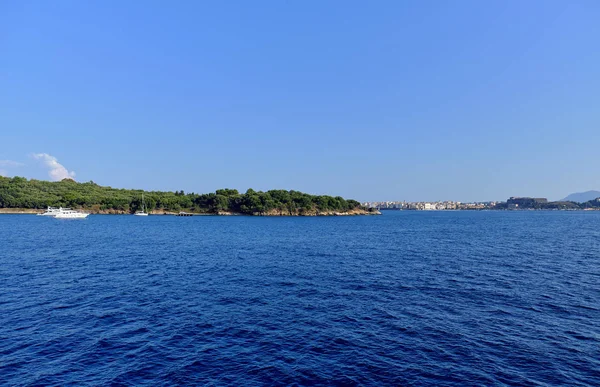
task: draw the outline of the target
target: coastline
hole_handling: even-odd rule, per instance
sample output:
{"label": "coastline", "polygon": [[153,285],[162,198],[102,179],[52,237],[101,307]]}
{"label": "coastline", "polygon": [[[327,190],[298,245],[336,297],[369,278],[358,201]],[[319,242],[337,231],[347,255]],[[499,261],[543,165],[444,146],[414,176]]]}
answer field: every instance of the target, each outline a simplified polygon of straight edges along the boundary
{"label": "coastline", "polygon": [[[549,211],[583,212],[596,211],[600,211],[600,208],[587,208],[583,209],[465,209],[443,210],[410,210],[388,209],[373,209],[372,211],[361,209],[354,209],[346,212],[328,211],[320,211],[312,210],[307,212],[280,210],[277,209],[262,213],[247,214],[229,211],[207,212],[199,212],[181,211],[188,216],[263,216],[267,217],[286,216],[312,217],[321,216],[365,216],[382,215],[382,212],[393,211],[426,212],[449,212],[466,211],[470,212],[477,211],[503,211],[516,212]],[[0,215],[37,215],[46,211],[43,209],[9,208],[0,208]],[[131,212],[120,210],[90,210],[79,208],[74,209],[94,215],[132,215]],[[156,210],[147,212],[153,216],[177,216],[181,213],[165,210]]]}
{"label": "coastline", "polygon": [[[245,214],[228,211],[208,212],[184,212],[192,216],[302,216],[306,217],[319,216],[360,216],[381,215],[381,212],[377,210],[372,211],[360,209],[353,209],[345,212],[329,211],[318,211],[314,210],[305,212],[298,211],[272,210],[262,213]],[[34,215],[45,212],[45,209],[9,208],[0,208],[0,215]],[[75,209],[95,215],[132,215],[131,212],[120,210],[97,210]],[[149,215],[166,216],[178,216],[179,212],[168,211],[164,210],[149,211]]]}

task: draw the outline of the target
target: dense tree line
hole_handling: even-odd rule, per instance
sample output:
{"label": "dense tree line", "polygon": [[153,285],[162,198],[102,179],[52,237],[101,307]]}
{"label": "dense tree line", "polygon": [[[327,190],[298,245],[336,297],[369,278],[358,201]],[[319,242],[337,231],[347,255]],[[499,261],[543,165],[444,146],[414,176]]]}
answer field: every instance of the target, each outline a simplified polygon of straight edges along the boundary
{"label": "dense tree line", "polygon": [[[518,209],[543,210],[569,210],[592,209],[596,209],[600,208],[600,198],[595,199],[587,202],[582,203],[567,201],[560,201],[541,203],[533,203],[529,205],[524,206],[524,205],[519,206]],[[502,202],[495,205],[494,209],[500,209],[498,210],[506,209],[510,209],[506,202]]]}
{"label": "dense tree line", "polygon": [[243,195],[234,189],[221,189],[213,193],[205,194],[185,193],[181,191],[170,192],[118,189],[98,185],[93,182],[81,183],[68,179],[58,182],[52,182],[16,177],[10,178],[0,177],[0,208],[17,208],[42,209],[48,206],[82,208],[95,211],[110,210],[133,212],[141,208],[143,192],[146,208],[150,210],[181,211],[214,213],[224,211],[248,214],[262,214],[275,211],[285,214],[296,214],[331,211],[343,212],[360,207],[360,203],[354,200],[349,200],[339,197],[309,195],[298,191],[274,190],[264,192],[248,189]]}

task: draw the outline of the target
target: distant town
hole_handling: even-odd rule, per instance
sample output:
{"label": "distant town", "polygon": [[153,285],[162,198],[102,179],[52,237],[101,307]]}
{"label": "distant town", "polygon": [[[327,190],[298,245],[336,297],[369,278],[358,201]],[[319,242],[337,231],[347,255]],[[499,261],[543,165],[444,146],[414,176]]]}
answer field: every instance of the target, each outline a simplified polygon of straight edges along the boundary
{"label": "distant town", "polygon": [[381,210],[482,210],[553,210],[600,210],[600,197],[583,203],[568,201],[549,201],[545,198],[519,197],[510,197],[507,201],[469,202],[446,201],[424,202],[391,201],[375,202],[365,202],[361,204],[368,208],[375,208]]}
{"label": "distant town", "polygon": [[482,202],[466,203],[450,201],[424,202],[389,201],[384,202],[363,202],[363,206],[370,208],[376,208],[380,210],[451,210],[484,209],[494,208],[497,202]]}

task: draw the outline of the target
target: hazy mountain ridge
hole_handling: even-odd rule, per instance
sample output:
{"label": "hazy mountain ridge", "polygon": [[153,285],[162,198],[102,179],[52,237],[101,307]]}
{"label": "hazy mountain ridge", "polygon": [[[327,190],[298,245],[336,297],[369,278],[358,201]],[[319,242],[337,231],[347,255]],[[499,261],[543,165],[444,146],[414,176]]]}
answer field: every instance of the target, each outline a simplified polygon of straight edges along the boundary
{"label": "hazy mountain ridge", "polygon": [[600,191],[591,190],[586,192],[574,193],[569,195],[560,201],[571,201],[581,203],[583,203],[600,197]]}

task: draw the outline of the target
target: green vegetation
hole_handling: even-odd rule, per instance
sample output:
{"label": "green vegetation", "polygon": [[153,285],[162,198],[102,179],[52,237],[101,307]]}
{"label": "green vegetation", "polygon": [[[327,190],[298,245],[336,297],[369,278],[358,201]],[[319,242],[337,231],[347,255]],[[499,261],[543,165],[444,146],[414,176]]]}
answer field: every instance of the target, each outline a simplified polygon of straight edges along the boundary
{"label": "green vegetation", "polygon": [[291,214],[295,215],[312,214],[319,212],[343,212],[361,208],[359,202],[338,197],[309,195],[298,191],[274,190],[262,192],[249,189],[243,195],[234,189],[221,189],[209,194],[184,193],[183,191],[167,192],[118,189],[98,185],[93,182],[81,183],[68,179],[58,182],[52,182],[16,177],[10,178],[0,177],[0,208],[12,208],[43,209],[49,206],[80,208],[95,212],[112,211],[134,212],[141,209],[141,198],[143,192],[147,209],[173,212],[184,211],[202,213],[230,212],[246,214]]}
{"label": "green vegetation", "polygon": [[600,197],[593,200],[587,201],[589,202],[581,203],[580,206],[581,208],[596,209],[600,209]]}
{"label": "green vegetation", "polygon": [[[542,210],[576,210],[586,208],[578,203],[572,202],[559,201],[555,202],[535,203],[524,204],[520,204],[516,209],[525,210],[525,209]],[[511,208],[506,202],[502,202],[495,205],[494,209],[509,209]]]}
{"label": "green vegetation", "polygon": [[[517,209],[524,210],[570,210],[593,209],[600,209],[600,198],[598,198],[584,203],[580,203],[569,201],[561,201],[541,203],[532,203],[528,205],[520,205]],[[497,203],[492,209],[496,209],[501,210],[506,209],[510,209],[510,207],[506,202]]]}

